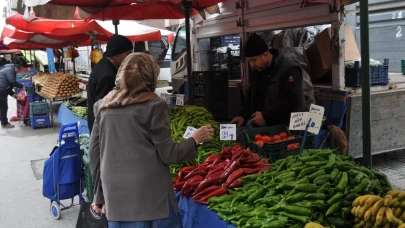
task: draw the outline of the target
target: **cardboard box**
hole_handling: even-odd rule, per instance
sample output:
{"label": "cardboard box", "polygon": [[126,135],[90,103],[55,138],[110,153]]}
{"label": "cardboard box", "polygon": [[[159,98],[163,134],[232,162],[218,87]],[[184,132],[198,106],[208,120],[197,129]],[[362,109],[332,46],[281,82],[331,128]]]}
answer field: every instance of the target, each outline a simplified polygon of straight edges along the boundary
{"label": "cardboard box", "polygon": [[[311,77],[313,82],[316,82],[323,78],[331,70],[332,64],[332,35],[331,28],[327,28],[315,37],[315,41],[306,51],[307,56],[309,60],[311,69]],[[345,61],[349,61],[358,60],[360,57],[360,53],[358,49],[354,35],[350,26],[345,25]]]}

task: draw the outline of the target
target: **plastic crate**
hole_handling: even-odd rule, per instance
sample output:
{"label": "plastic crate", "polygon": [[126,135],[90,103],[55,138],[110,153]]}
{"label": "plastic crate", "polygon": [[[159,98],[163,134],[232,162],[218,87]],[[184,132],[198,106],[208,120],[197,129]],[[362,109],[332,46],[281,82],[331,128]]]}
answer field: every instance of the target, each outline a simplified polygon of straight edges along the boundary
{"label": "plastic crate", "polygon": [[17,81],[26,87],[33,87],[33,84],[31,79],[20,79],[22,80],[17,80]]}
{"label": "plastic crate", "polygon": [[86,189],[86,195],[90,203],[91,202],[92,202],[94,198],[93,186],[91,173],[90,168],[90,162],[89,158],[87,154],[84,154],[82,158],[83,162],[84,170],[84,179],[85,177],[84,185]]}
{"label": "plastic crate", "polygon": [[17,80],[19,80],[26,76],[27,75],[32,75],[37,73],[38,72],[40,71],[37,69],[34,70],[27,71],[25,72],[17,73],[16,76]]}
{"label": "plastic crate", "polygon": [[44,100],[43,97],[37,94],[33,94],[35,95],[28,96],[28,99],[30,103],[35,102],[43,101]]}
{"label": "plastic crate", "polygon": [[[388,84],[389,82],[388,72],[389,70],[389,60],[384,58],[384,62],[382,66],[370,67],[370,85],[384,84]],[[353,68],[345,68],[345,74],[346,86],[353,87],[361,87],[362,83],[362,78],[361,71],[362,71],[358,61],[355,62],[355,67]]]}
{"label": "plastic crate", "polygon": [[[251,151],[255,152],[264,157],[266,157],[272,162],[285,158],[291,155],[299,155],[300,150],[299,148],[290,150],[287,150],[287,146],[291,144],[298,143],[301,145],[302,141],[302,136],[294,135],[290,132],[286,126],[278,125],[280,126],[265,127],[259,128],[255,128],[245,131],[244,134],[245,147],[250,147]],[[280,133],[281,132],[286,132],[289,136],[293,135],[295,139],[283,141],[275,143],[264,143],[263,148],[255,144],[253,139],[256,134],[263,134],[272,136]],[[315,143],[314,135],[308,133],[304,148],[307,149],[314,149]]]}
{"label": "plastic crate", "polygon": [[45,115],[49,113],[49,106],[48,102],[44,101],[40,101],[42,102],[34,102],[30,103],[30,109],[31,115],[36,116],[41,116]]}
{"label": "plastic crate", "polygon": [[50,128],[51,126],[50,122],[50,118],[49,113],[48,115],[38,116],[31,116],[30,120],[32,129],[38,129],[36,128],[46,127]]}

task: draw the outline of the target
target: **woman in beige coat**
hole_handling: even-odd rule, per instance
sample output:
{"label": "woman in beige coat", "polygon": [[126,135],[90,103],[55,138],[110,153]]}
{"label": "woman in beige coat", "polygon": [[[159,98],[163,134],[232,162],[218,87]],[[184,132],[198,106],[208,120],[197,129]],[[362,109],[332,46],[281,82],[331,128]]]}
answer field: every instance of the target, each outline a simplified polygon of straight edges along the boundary
{"label": "woman in beige coat", "polygon": [[153,57],[142,53],[133,53],[126,58],[118,71],[115,88],[103,99],[96,103],[94,109],[96,118],[91,136],[90,151],[90,163],[95,195],[93,209],[104,212],[109,220],[109,228],[154,228],[167,227],[174,228],[181,227],[179,213],[168,166],[175,163],[181,163],[193,159],[197,156],[197,144],[212,140],[214,132],[211,126],[202,127],[189,139],[182,143],[175,143],[171,136],[167,104],[154,93],[160,69]]}

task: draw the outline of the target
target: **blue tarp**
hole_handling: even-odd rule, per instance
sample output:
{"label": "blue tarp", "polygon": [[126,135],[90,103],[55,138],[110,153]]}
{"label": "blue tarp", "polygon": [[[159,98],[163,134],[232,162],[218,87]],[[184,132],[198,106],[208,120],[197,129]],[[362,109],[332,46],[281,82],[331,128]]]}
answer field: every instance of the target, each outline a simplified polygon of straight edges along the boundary
{"label": "blue tarp", "polygon": [[57,122],[61,123],[62,125],[79,121],[80,122],[79,133],[80,135],[85,134],[89,134],[88,124],[87,120],[82,119],[72,113],[70,109],[69,109],[63,104],[62,103],[59,109],[57,118]]}

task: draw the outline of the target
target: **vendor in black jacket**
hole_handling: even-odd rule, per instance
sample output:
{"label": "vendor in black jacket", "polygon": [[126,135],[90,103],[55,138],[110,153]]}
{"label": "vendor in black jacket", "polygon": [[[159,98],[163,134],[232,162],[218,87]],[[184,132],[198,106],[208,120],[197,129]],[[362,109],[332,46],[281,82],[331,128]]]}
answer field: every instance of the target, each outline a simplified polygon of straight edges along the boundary
{"label": "vendor in black jacket", "polygon": [[276,50],[269,50],[265,41],[259,35],[253,34],[248,40],[246,44],[244,53],[247,58],[251,69],[250,78],[250,87],[242,109],[238,117],[234,118],[230,123],[236,123],[239,127],[246,123],[250,119],[257,126],[289,125],[290,116],[292,112],[300,112],[304,111],[305,100],[302,83],[302,69],[291,60],[282,55]]}
{"label": "vendor in black jacket", "polygon": [[127,38],[123,36],[119,35],[113,35],[109,40],[107,44],[107,48],[103,59],[99,61],[92,71],[89,78],[87,95],[88,97],[88,126],[91,133],[93,125],[95,119],[93,111],[94,104],[99,100],[103,98],[115,87],[115,81],[117,72],[122,63],[127,56],[132,53],[133,47],[132,42]]}

